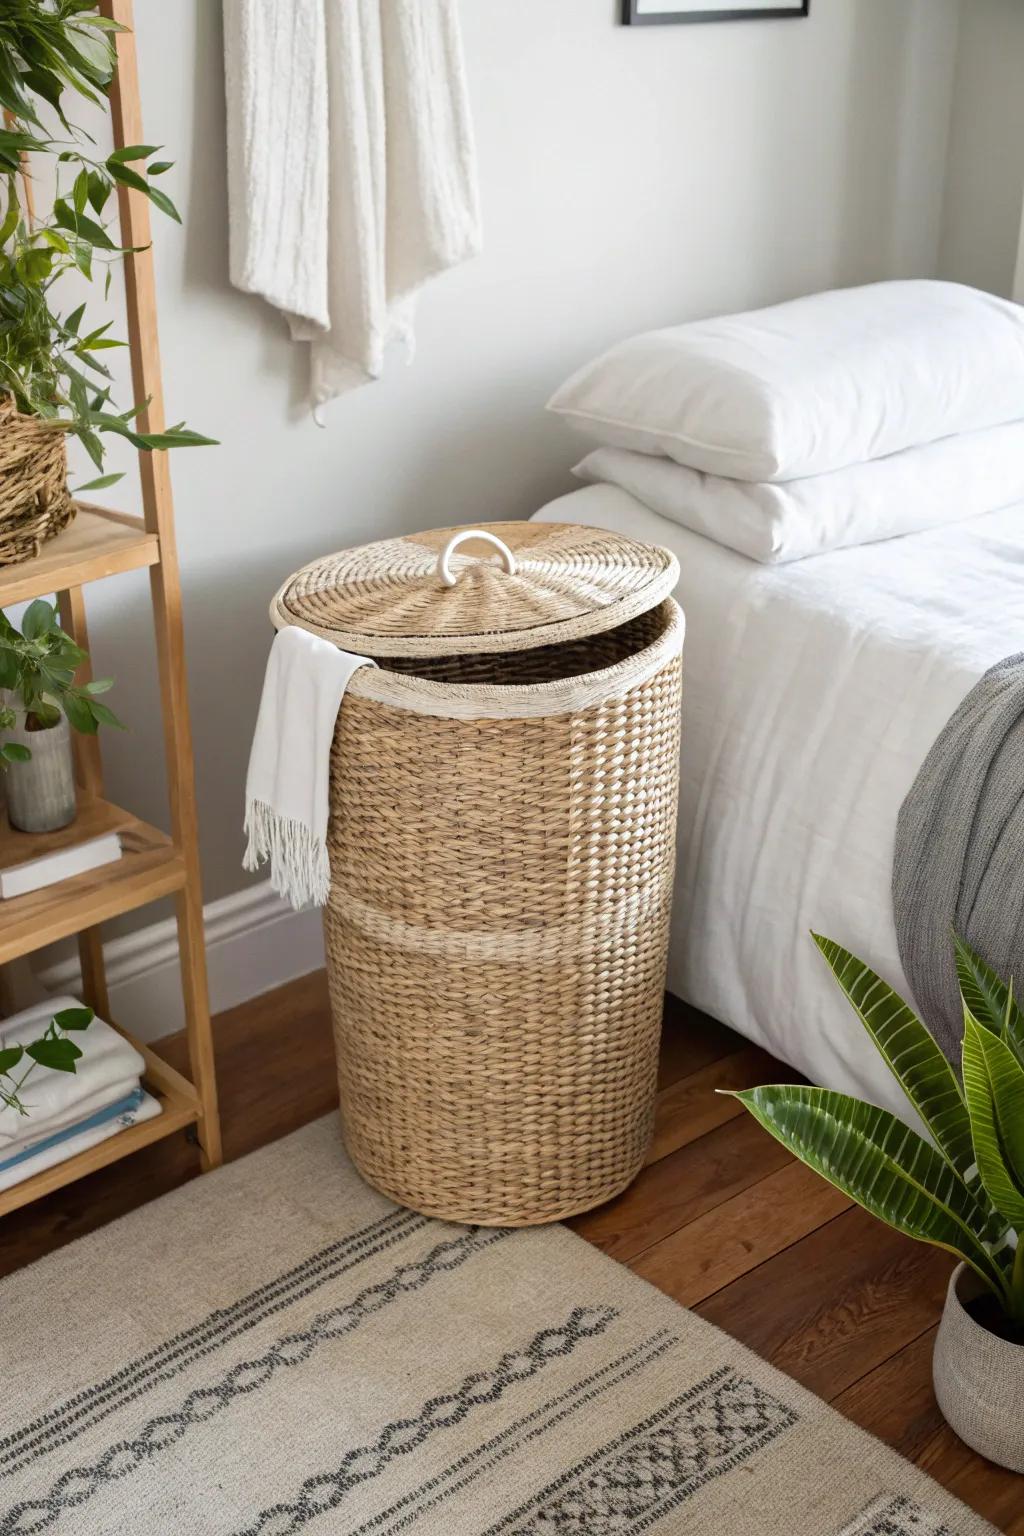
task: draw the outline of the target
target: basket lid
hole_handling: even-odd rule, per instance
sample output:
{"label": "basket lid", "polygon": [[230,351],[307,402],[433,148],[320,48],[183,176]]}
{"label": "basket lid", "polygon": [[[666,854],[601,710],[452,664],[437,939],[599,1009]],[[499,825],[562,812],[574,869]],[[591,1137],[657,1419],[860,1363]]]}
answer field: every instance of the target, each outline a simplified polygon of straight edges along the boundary
{"label": "basket lid", "polygon": [[377,542],[323,557],[292,575],[274,598],[270,614],[277,629],[295,624],[352,652],[374,656],[426,656],[522,650],[563,642],[609,630],[652,608],[672,592],[678,580],[678,563],[670,551],[600,529],[564,524],[509,522],[435,530]]}

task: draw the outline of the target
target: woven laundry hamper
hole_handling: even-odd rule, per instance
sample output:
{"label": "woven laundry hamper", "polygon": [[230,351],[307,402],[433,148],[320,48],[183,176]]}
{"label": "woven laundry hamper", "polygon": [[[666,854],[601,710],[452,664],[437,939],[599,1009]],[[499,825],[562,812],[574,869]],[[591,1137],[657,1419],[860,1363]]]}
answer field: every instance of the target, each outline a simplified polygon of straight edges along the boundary
{"label": "woven laundry hamper", "polygon": [[556,1220],[603,1202],[627,1185],[642,1165],[651,1134],[674,859],[684,618],[670,596],[679,572],[670,552],[597,529],[522,522],[433,531],[334,554],[301,570],[278,592],[271,609],[276,627],[295,624],[379,663],[355,672],[343,700],[331,753],[330,888],[324,923],[345,1143],[369,1183],[399,1202],[431,1215],[466,1223],[522,1225]]}

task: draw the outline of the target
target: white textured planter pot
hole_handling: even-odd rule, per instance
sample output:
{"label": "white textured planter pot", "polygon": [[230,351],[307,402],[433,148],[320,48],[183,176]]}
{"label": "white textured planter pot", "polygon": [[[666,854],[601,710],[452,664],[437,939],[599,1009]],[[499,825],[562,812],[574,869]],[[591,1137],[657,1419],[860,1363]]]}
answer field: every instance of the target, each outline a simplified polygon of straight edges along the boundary
{"label": "white textured planter pot", "polygon": [[990,1460],[1017,1472],[1024,1472],[1024,1346],[1002,1339],[982,1327],[965,1309],[961,1296],[969,1300],[977,1291],[972,1273],[961,1263],[951,1277],[933,1356],[933,1380],[937,1402],[947,1422],[966,1444]]}
{"label": "white textured planter pot", "polygon": [[22,714],[18,724],[4,731],[4,741],[22,744],[32,753],[30,762],[7,764],[4,772],[8,817],[12,827],[27,833],[42,833],[56,830],[74,821],[77,808],[73,758],[68,721],[62,717],[59,724],[47,730],[30,732],[24,729]]}

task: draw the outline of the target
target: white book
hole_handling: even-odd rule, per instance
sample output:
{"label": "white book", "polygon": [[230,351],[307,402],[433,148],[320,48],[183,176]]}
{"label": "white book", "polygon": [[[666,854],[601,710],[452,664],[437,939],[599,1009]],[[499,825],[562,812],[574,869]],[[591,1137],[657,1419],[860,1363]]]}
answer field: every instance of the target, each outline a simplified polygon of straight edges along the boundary
{"label": "white book", "polygon": [[118,832],[109,832],[32,859],[0,869],[0,900],[17,897],[116,861],[123,855]]}

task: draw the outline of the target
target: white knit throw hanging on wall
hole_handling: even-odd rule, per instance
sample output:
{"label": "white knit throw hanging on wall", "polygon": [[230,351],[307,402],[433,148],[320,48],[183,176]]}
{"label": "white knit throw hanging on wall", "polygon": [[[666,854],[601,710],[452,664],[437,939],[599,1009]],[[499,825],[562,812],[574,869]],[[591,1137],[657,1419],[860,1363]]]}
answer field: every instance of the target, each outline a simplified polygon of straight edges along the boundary
{"label": "white knit throw hanging on wall", "polygon": [[294,337],[311,342],[311,392],[314,406],[381,375],[388,341],[403,339],[411,347],[414,300],[423,283],[480,252],[481,234],[475,154],[456,0],[224,0],[232,283],[243,290],[261,295],[285,314]]}

